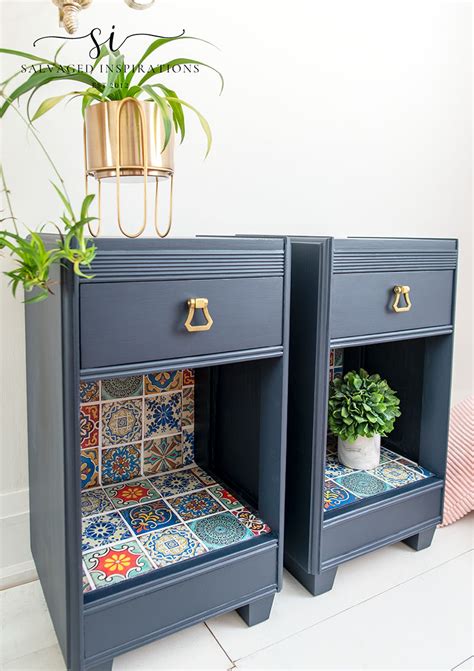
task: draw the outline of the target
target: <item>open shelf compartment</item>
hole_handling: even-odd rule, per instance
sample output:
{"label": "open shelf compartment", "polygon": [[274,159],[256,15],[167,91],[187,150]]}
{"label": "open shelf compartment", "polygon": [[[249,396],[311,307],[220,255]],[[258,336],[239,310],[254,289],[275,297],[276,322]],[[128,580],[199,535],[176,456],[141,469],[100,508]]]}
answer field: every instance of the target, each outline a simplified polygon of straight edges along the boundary
{"label": "open shelf compartment", "polygon": [[[445,469],[443,436],[433,436],[425,426],[432,411],[430,399],[426,392],[426,377],[431,375],[428,366],[433,364],[433,357],[443,349],[443,337],[436,338],[408,340],[330,350],[329,381],[354,369],[365,368],[370,374],[378,372],[399,395],[402,415],[396,421],[394,431],[382,440],[380,466],[369,471],[350,469],[339,462],[337,454],[337,439],[328,433],[325,464],[324,518],[329,520],[340,514],[345,514],[392,498],[411,490],[429,485],[443,477]],[[431,443],[427,443],[427,435],[432,435]]]}
{"label": "open shelf compartment", "polygon": [[278,536],[278,527],[273,532],[270,523],[278,515],[271,505],[267,508],[268,522],[261,517],[259,462],[262,389],[277,363],[271,360],[203,368],[153,372],[141,375],[80,382],[83,586],[85,601],[123,589],[126,581],[130,586],[187,569],[191,566],[259,543],[261,535],[273,540]]}

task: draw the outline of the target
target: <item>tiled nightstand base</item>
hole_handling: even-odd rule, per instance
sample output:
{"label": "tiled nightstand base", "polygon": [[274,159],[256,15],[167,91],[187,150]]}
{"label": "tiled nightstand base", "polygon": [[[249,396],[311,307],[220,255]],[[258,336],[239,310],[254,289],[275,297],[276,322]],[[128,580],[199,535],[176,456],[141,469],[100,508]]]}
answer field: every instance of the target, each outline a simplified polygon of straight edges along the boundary
{"label": "tiled nightstand base", "polygon": [[413,462],[383,447],[381,449],[381,464],[376,468],[368,471],[362,470],[357,471],[346,467],[339,463],[337,457],[337,449],[331,444],[328,448],[326,458],[324,510],[329,511],[343,507],[397,488],[405,487],[417,481],[432,477],[432,473]]}
{"label": "tiled nightstand base", "polygon": [[88,592],[202,555],[217,549],[240,542],[271,531],[269,527],[208,474],[194,464],[190,466],[154,476],[137,478],[128,482],[85,490],[82,495],[83,523],[83,549],[84,591]]}

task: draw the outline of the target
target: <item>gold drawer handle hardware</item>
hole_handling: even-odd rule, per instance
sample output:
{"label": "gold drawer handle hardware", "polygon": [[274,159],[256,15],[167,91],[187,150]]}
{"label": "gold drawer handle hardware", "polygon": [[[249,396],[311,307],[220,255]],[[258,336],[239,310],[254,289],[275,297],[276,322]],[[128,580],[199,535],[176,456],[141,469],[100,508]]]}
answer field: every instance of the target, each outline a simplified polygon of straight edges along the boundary
{"label": "gold drawer handle hardware", "polygon": [[[395,297],[392,307],[393,311],[397,312],[397,313],[410,311],[412,305],[409,294],[410,292],[410,287],[403,285],[398,285],[393,288],[393,290]],[[399,306],[399,302],[402,295],[403,295],[406,305],[403,307]]]}
{"label": "gold drawer handle hardware", "polygon": [[[185,325],[188,332],[207,331],[213,326],[213,320],[208,309],[208,298],[192,298],[187,301],[189,310]],[[192,325],[192,322],[196,309],[201,309],[207,321],[207,323],[203,325]]]}

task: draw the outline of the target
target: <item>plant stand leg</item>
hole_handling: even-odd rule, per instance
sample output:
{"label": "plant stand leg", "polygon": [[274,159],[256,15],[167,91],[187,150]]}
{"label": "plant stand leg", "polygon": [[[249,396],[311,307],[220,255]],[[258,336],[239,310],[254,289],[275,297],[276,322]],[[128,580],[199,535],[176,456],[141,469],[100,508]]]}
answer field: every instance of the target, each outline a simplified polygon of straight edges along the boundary
{"label": "plant stand leg", "polygon": [[274,593],[270,596],[264,597],[242,607],[237,609],[238,614],[239,614],[248,626],[253,626],[265,621],[269,618],[274,598]]}
{"label": "plant stand leg", "polygon": [[403,542],[413,549],[419,551],[428,548],[431,544],[436,529],[436,525],[404,540]]}
{"label": "plant stand leg", "polygon": [[87,671],[112,671],[113,661],[113,659],[105,662],[103,662],[96,666],[92,667],[87,667]]}

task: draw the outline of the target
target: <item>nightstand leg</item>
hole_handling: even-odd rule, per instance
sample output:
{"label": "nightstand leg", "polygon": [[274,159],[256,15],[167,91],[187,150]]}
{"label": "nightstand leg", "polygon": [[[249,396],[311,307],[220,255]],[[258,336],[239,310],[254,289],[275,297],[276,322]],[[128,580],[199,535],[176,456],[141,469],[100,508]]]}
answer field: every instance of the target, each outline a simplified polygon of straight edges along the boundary
{"label": "nightstand leg", "polygon": [[236,609],[238,613],[246,623],[249,626],[253,626],[262,622],[263,622],[269,618],[273,602],[274,594],[257,600],[240,608]]}
{"label": "nightstand leg", "polygon": [[432,541],[436,528],[436,526],[434,526],[404,540],[403,542],[413,549],[419,551],[427,548],[431,545]]}

